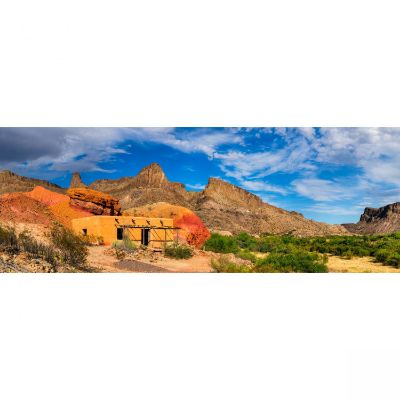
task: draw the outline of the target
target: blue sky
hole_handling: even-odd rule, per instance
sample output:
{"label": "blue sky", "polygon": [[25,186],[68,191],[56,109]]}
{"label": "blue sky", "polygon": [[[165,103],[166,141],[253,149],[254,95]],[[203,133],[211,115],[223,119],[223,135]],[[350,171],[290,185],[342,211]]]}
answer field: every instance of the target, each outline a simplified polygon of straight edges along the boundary
{"label": "blue sky", "polygon": [[369,206],[377,207],[400,200],[400,128],[0,128],[0,169],[10,169],[20,174],[47,179],[63,186],[68,186],[72,171],[80,171],[87,184],[98,178],[115,178],[134,175],[142,168],[152,162],[158,162],[163,168],[170,180],[184,183],[189,190],[202,190],[210,176],[219,177],[261,196],[265,201],[282,208],[302,212],[306,217],[325,222],[336,223],[357,221],[364,207]]}

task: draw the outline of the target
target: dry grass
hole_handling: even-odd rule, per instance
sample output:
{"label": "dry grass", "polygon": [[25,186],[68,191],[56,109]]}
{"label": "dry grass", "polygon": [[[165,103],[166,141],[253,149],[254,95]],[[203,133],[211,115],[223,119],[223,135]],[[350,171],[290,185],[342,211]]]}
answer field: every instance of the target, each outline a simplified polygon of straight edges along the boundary
{"label": "dry grass", "polygon": [[355,257],[351,259],[346,259],[336,256],[329,256],[328,263],[328,271],[335,273],[388,273],[399,273],[400,269],[388,266],[382,265],[384,264],[374,262],[371,257]]}

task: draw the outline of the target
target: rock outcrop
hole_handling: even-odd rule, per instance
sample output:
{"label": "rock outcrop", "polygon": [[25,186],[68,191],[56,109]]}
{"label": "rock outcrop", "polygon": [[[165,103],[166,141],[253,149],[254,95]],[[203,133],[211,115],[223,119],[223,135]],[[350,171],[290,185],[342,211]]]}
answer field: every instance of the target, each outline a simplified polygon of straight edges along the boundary
{"label": "rock outcrop", "polygon": [[33,190],[37,186],[41,186],[45,188],[54,192],[62,193],[66,193],[66,190],[57,185],[51,183],[47,181],[43,180],[25,177],[16,174],[12,172],[7,170],[0,171],[0,194],[8,193],[23,192],[28,192]]}
{"label": "rock outcrop", "polygon": [[355,224],[342,224],[349,232],[360,234],[379,234],[392,233],[400,231],[400,202],[390,204],[380,208],[366,208],[360,218],[359,222]]}
{"label": "rock outcrop", "polygon": [[110,195],[101,192],[86,188],[74,188],[68,190],[67,194],[70,198],[70,205],[95,215],[121,215],[121,207],[118,200]]}
{"label": "rock outcrop", "polygon": [[69,188],[85,188],[87,187],[82,180],[79,172],[74,172],[72,176],[72,177]]}

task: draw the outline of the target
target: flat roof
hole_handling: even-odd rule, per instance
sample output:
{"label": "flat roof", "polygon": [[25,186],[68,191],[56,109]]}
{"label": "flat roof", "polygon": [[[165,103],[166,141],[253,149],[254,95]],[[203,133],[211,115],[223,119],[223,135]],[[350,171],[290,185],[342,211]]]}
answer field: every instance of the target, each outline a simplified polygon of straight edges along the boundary
{"label": "flat roof", "polygon": [[93,215],[91,216],[90,216],[75,218],[72,220],[98,219],[96,218],[104,219],[108,219],[119,220],[117,219],[126,220],[133,220],[137,219],[152,220],[168,220],[173,221],[173,218],[157,217],[136,216],[124,216],[126,215],[118,216],[97,215]]}

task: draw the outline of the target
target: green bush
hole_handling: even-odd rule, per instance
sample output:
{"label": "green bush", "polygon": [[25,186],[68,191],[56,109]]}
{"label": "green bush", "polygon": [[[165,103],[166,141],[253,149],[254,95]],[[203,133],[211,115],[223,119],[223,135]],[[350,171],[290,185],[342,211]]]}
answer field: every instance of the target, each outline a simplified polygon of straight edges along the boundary
{"label": "green bush", "polygon": [[193,249],[187,245],[175,243],[171,245],[170,245],[165,248],[165,255],[168,257],[178,259],[188,259],[192,257],[193,255]]}
{"label": "green bush", "polygon": [[342,236],[336,235],[332,236],[299,238],[291,235],[282,235],[264,234],[259,238],[254,237],[246,233],[241,233],[231,237],[222,236],[214,233],[207,242],[204,249],[219,253],[233,253],[242,258],[250,260],[254,263],[254,259],[250,254],[255,251],[272,254],[292,254],[300,251],[306,253],[330,254],[350,259],[353,257],[364,257],[369,256],[374,257],[375,261],[388,265],[400,268],[400,232],[387,235],[364,235]]}
{"label": "green bush", "polygon": [[220,256],[212,259],[211,263],[212,267],[216,272],[227,273],[247,273],[254,272],[252,268],[246,265],[242,264],[238,264],[230,260],[229,259],[226,255],[222,255]]}
{"label": "green bush", "polygon": [[211,251],[219,253],[235,253],[239,251],[239,247],[235,237],[225,236],[215,233],[214,232],[205,244],[205,250]]}
{"label": "green bush", "polygon": [[286,254],[278,253],[272,253],[263,259],[256,262],[255,272],[303,272],[312,273],[327,272],[327,265],[326,267],[327,259],[315,253],[310,253],[302,251],[298,251]]}
{"label": "green bush", "polygon": [[50,239],[54,246],[59,250],[61,262],[63,262],[71,266],[76,267],[82,267],[86,265],[86,261],[88,253],[88,250],[86,246],[84,241],[78,236],[74,234],[71,230],[67,229],[61,225],[55,224],[52,229],[50,233]]}
{"label": "green bush", "polygon": [[233,237],[237,244],[241,249],[245,249],[250,250],[252,251],[256,249],[257,243],[257,239],[251,235],[245,232],[243,232]]}

